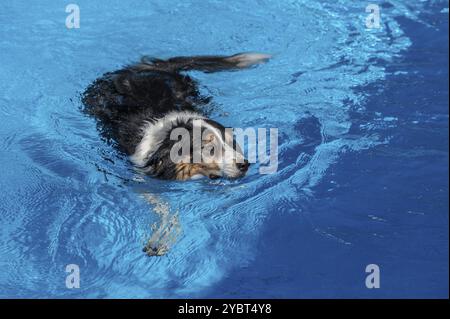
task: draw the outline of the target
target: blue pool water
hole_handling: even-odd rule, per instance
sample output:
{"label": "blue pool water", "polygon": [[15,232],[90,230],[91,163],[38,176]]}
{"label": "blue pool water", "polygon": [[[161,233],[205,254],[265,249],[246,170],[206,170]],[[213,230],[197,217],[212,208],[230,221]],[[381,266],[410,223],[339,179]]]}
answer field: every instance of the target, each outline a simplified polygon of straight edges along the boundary
{"label": "blue pool water", "polygon": [[[248,297],[314,298],[319,297],[448,297],[448,1],[373,0],[381,7],[381,28],[368,30],[365,24],[367,3],[359,1],[264,0],[236,1],[157,0],[103,1],[73,0],[80,8],[80,29],[68,29],[65,25],[67,2],[44,0],[33,2],[20,0],[3,3],[0,12],[0,188],[0,297],[81,298]],[[274,175],[259,175],[259,164],[253,165],[245,178],[237,181],[197,181],[184,183],[142,179],[116,151],[101,140],[93,120],[80,113],[80,94],[94,78],[148,55],[163,57],[197,54],[231,54],[245,51],[261,51],[275,55],[269,63],[247,71],[207,74],[191,72],[202,84],[202,91],[214,97],[214,119],[230,127],[274,127],[279,129],[279,167]],[[158,210],[177,220],[179,233],[166,257],[146,257],[141,248],[152,234],[151,224],[158,222]],[[365,266],[374,263],[380,267],[381,288],[367,290]],[[66,289],[67,264],[80,265],[80,289]]]}

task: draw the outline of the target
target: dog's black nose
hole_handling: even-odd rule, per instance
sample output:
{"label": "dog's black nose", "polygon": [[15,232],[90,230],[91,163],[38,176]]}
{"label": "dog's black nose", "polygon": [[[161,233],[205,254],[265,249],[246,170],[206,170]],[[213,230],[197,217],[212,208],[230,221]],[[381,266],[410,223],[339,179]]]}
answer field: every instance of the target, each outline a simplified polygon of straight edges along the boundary
{"label": "dog's black nose", "polygon": [[249,162],[246,160],[244,160],[244,163],[238,163],[236,164],[238,169],[242,172],[243,172],[247,171],[249,166],[250,166]]}

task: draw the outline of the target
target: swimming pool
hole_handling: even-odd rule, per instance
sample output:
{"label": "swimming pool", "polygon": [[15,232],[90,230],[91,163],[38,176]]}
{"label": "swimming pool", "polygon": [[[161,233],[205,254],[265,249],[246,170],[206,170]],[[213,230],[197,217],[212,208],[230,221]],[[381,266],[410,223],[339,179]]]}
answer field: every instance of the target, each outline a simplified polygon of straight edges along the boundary
{"label": "swimming pool", "polygon": [[[3,4],[0,14],[0,110],[1,188],[0,215],[0,297],[132,298],[205,297],[311,298],[320,297],[448,297],[448,3],[444,1],[373,1],[380,6],[380,28],[366,27],[366,3],[358,1],[262,0],[245,1],[104,1],[73,0],[80,10],[80,28],[66,28],[66,3],[44,0],[38,2],[16,1]],[[190,72],[201,83],[203,92],[215,97],[212,118],[230,127],[279,128],[278,172],[264,176],[258,173],[259,165],[252,165],[246,177],[235,181],[202,180],[185,183],[141,179],[122,156],[100,139],[94,120],[80,113],[80,95],[87,85],[102,74],[138,60],[143,55],[162,57],[202,54],[231,54],[247,51],[268,52],[275,56],[268,64],[245,71],[208,74]],[[141,249],[152,233],[151,225],[159,220],[154,210],[163,211],[178,222],[179,231],[167,256],[147,258]],[[381,288],[369,290],[365,284],[367,264],[380,266]],[[66,265],[77,264],[80,270],[80,288],[66,288]]]}

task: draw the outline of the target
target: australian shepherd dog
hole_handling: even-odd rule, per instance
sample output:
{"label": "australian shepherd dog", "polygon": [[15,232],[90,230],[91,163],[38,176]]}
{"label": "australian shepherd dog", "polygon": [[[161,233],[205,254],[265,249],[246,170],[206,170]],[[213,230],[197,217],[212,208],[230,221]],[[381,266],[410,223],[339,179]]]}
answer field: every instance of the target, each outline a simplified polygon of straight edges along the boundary
{"label": "australian shepherd dog", "polygon": [[[219,123],[207,118],[205,107],[211,99],[200,94],[197,82],[184,72],[193,70],[212,72],[243,69],[265,62],[269,59],[269,55],[254,53],[244,53],[231,56],[208,56],[176,57],[165,60],[145,57],[138,63],[113,72],[106,73],[87,88],[82,97],[85,112],[95,117],[102,136],[116,146],[118,150],[128,155],[130,160],[139,171],[157,178],[173,180],[186,180],[204,177],[211,178],[238,178],[244,176],[248,169],[249,165],[240,146],[236,144],[229,132]],[[188,151],[178,160],[173,160],[173,148],[181,140],[173,139],[170,133],[177,129],[182,129],[191,136],[184,143]],[[215,149],[222,150],[206,160],[195,161],[199,152],[211,146]],[[200,147],[195,147],[194,132],[196,125],[200,126],[201,138]]]}

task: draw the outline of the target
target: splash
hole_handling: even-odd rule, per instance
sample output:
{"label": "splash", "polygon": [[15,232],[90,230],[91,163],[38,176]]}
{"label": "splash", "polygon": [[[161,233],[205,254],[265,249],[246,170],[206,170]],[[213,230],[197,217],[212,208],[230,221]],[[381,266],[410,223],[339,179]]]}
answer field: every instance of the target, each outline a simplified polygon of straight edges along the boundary
{"label": "splash", "polygon": [[149,193],[146,193],[141,196],[153,206],[153,210],[158,216],[160,220],[152,225],[152,230],[153,232],[144,249],[148,256],[161,256],[166,254],[172,246],[176,243],[177,239],[181,233],[181,226],[177,214],[172,214],[168,203],[161,201],[161,199],[154,195]]}

